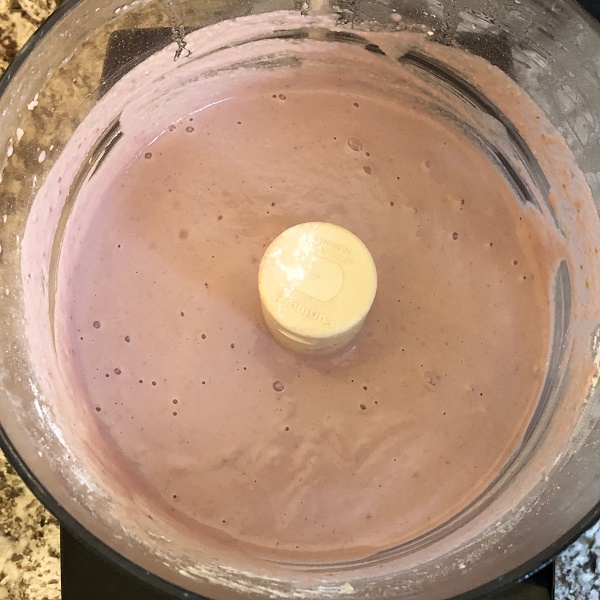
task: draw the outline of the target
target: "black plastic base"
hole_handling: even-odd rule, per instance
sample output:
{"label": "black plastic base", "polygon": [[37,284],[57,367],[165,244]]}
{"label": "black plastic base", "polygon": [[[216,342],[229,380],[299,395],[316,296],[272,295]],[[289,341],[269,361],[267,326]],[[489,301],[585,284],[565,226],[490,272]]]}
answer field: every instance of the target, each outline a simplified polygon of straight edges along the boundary
{"label": "black plastic base", "polygon": [[[61,562],[62,600],[171,600],[175,597],[154,590],[143,582],[137,579],[81,544],[63,528],[61,528]],[[507,592],[486,600],[539,600],[552,600],[554,583],[554,567],[553,563],[533,576],[526,584],[517,585]]]}
{"label": "black plastic base", "polygon": [[61,548],[61,576],[62,600],[171,600],[175,597],[155,590],[81,544],[61,526],[60,544]]}
{"label": "black plastic base", "polygon": [[580,4],[581,4],[589,11],[591,15],[600,20],[600,0],[579,0]]}

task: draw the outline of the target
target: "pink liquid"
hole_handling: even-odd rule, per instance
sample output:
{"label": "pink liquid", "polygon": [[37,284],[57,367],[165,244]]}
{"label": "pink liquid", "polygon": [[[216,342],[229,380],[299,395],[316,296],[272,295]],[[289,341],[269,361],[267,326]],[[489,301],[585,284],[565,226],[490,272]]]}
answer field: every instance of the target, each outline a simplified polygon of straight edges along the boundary
{"label": "pink liquid", "polygon": [[[157,509],[199,536],[211,536],[301,558],[357,557],[412,539],[450,518],[486,488],[515,450],[534,409],[545,373],[550,329],[551,238],[539,236],[543,219],[532,207],[524,207],[487,157],[450,125],[408,105],[350,91],[303,88],[292,72],[276,87],[234,97],[184,117],[112,175],[109,185],[77,204],[65,237],[57,303],[60,341],[68,351],[92,419],[114,448],[113,472],[144,492]],[[307,221],[330,221],[351,230],[367,245],[377,265],[379,284],[376,301],[354,349],[339,357],[308,360],[282,349],[271,338],[262,322],[257,287],[258,264],[267,245],[286,228]]]}

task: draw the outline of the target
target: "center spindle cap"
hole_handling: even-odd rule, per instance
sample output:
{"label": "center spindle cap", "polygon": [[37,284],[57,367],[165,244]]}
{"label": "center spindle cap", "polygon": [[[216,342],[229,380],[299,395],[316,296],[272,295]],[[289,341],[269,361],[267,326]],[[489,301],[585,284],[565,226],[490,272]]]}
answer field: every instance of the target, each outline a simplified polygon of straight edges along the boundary
{"label": "center spindle cap", "polygon": [[259,269],[259,292],[264,316],[268,329],[276,340],[285,347],[296,352],[328,354],[346,346],[360,330],[375,298],[377,283],[376,267],[370,252],[358,237],[340,226],[323,222],[309,222],[289,228],[276,238],[266,250]]}

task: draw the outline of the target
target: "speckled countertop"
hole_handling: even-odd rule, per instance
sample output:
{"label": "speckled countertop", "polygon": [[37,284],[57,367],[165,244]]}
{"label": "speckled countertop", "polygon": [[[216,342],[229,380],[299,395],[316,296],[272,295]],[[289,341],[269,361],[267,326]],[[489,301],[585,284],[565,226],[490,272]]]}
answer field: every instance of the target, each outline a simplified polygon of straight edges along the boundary
{"label": "speckled countertop", "polygon": [[0,452],[0,600],[60,600],[59,530],[57,522],[32,495]]}
{"label": "speckled countertop", "polygon": [[[59,530],[57,522],[32,495],[0,452],[0,600],[60,600]],[[557,581],[556,600],[600,600],[600,523],[564,552],[557,562]],[[61,0],[0,0],[0,75],[5,69],[17,51]]]}
{"label": "speckled countertop", "polygon": [[[0,452],[0,600],[60,600],[59,528],[56,521],[31,494]],[[18,50],[47,16],[58,4],[53,0],[0,0],[0,74],[3,72]]]}

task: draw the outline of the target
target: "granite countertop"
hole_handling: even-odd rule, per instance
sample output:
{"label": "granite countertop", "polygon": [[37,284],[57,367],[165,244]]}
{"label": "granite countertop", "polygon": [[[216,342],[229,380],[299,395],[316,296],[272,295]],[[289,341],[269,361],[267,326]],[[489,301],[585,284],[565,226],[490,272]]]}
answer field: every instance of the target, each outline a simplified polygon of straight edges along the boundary
{"label": "granite countertop", "polygon": [[[33,496],[0,452],[0,600],[61,600],[60,590],[59,531],[58,523]],[[0,0],[0,75],[4,71],[18,50],[57,5],[54,0]]]}
{"label": "granite countertop", "polygon": [[[57,522],[32,495],[0,452],[0,600],[60,600],[59,528]],[[577,542],[563,553],[556,563],[557,581],[556,600],[600,600],[600,524],[597,524]],[[61,0],[0,0],[0,75],[5,69],[17,51]]]}
{"label": "granite countertop", "polygon": [[59,528],[56,521],[32,495],[0,452],[0,600],[60,600]]}

